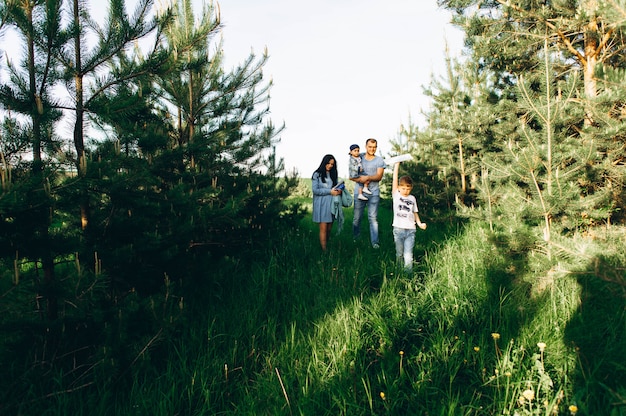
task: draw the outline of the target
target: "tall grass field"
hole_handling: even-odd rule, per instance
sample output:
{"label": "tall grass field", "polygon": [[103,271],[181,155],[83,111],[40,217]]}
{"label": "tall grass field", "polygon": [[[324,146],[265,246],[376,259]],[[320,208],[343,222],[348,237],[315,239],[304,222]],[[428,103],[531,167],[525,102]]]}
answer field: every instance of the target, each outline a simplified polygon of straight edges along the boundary
{"label": "tall grass field", "polygon": [[[346,221],[342,230],[335,228],[326,254],[319,249],[318,230],[309,215],[274,247],[260,244],[242,260],[240,256],[226,257],[206,271],[210,284],[187,287],[179,331],[155,338],[128,363],[129,371],[115,378],[116,383],[96,382],[82,389],[58,384],[53,392],[40,390],[36,384],[19,401],[3,394],[2,415],[144,415],[148,416],[207,415],[626,415],[626,319],[625,232],[619,228],[608,228],[555,243],[554,254],[549,261],[541,249],[515,252],[513,244],[502,245],[502,239],[514,240],[516,235],[496,235],[480,223],[453,221],[439,223],[429,220],[428,212],[419,213],[429,229],[418,231],[415,250],[416,267],[411,275],[396,267],[389,201],[383,200],[379,216],[382,248],[375,250],[369,245],[366,219],[361,240],[353,241],[351,230],[352,209],[345,209]],[[101,364],[102,380],[112,379]],[[62,375],[47,374],[53,382]]]}

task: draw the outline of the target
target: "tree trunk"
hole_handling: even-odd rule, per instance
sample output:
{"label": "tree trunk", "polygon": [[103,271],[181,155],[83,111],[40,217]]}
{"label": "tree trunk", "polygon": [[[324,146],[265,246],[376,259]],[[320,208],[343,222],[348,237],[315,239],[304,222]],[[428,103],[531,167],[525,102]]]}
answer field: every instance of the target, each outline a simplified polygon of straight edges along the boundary
{"label": "tree trunk", "polygon": [[[599,51],[599,39],[600,35],[598,29],[598,22],[596,14],[597,8],[597,0],[585,0],[584,8],[590,17],[590,19],[586,26],[584,36],[584,53],[585,59],[582,63],[583,67],[584,87],[585,95],[587,99],[592,99],[596,97],[597,93],[597,87],[594,75],[597,64]],[[593,125],[593,116],[591,111],[588,107],[586,110],[585,125]]]}
{"label": "tree trunk", "polygon": [[[81,54],[81,39],[80,35],[81,31],[79,28],[74,38],[75,60],[75,72],[74,76],[75,88],[75,101],[76,105],[75,112],[75,122],[73,135],[76,154],[77,171],[79,178],[86,178],[87,163],[84,144],[84,110],[83,87],[82,59]],[[87,228],[89,221],[89,206],[88,197],[85,190],[82,190],[79,198],[79,202],[81,221],[81,227],[83,231]],[[81,25],[80,16],[79,0],[73,0],[73,11],[74,23],[78,29]]]}
{"label": "tree trunk", "polygon": [[[29,23],[27,45],[30,98],[32,109],[30,115],[32,123],[32,134],[31,139],[33,147],[33,158],[32,173],[37,182],[41,185],[39,189],[27,196],[36,200],[39,193],[43,193],[40,200],[49,201],[46,192],[47,187],[45,182],[42,155],[42,131],[41,122],[44,110],[42,101],[37,88],[37,81],[35,59],[35,46],[33,36],[33,9],[30,2],[25,10]],[[46,315],[49,320],[55,320],[58,316],[58,303],[54,288],[56,283],[54,267],[54,260],[50,251],[49,230],[49,205],[45,203],[41,205],[35,201],[34,206],[40,206],[33,211],[40,237],[39,245],[40,251],[38,255],[41,259],[44,276],[44,295],[46,302]]]}
{"label": "tree trunk", "polygon": [[458,141],[459,157],[460,171],[461,185],[461,189],[463,193],[466,193],[466,179],[465,166],[463,152],[463,142],[461,138],[459,136]]}

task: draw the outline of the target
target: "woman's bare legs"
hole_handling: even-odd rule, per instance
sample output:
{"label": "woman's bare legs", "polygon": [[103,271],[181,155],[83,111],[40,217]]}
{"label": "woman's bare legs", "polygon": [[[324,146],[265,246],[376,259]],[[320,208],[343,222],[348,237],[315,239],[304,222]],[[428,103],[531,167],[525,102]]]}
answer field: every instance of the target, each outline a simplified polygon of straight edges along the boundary
{"label": "woman's bare legs", "polygon": [[327,243],[330,235],[332,227],[332,223],[319,223],[319,227],[320,231],[319,234],[320,244],[323,251],[326,251],[327,247]]}

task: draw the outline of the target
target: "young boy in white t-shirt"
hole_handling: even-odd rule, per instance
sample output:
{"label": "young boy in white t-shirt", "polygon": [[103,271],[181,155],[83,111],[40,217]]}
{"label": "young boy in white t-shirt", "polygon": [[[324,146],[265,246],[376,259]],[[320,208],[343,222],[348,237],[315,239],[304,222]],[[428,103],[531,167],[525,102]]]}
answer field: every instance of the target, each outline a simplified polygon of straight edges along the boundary
{"label": "young boy in white t-shirt", "polygon": [[393,233],[396,250],[396,257],[398,262],[403,261],[404,269],[407,272],[411,272],[413,263],[413,253],[415,242],[416,224],[420,229],[425,230],[427,225],[421,221],[418,214],[418,210],[416,198],[410,194],[413,186],[413,182],[410,176],[403,176],[398,179],[398,173],[400,162],[394,164],[392,189],[393,209]]}

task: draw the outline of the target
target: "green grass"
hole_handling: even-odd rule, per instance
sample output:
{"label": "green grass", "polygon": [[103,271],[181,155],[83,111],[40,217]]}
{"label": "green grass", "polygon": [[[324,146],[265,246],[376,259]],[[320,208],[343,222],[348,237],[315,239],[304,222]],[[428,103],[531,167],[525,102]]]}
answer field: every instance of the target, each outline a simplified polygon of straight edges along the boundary
{"label": "green grass", "polygon": [[209,284],[186,289],[183,326],[171,336],[158,338],[114,385],[102,381],[72,392],[60,379],[53,392],[34,389],[27,395],[31,400],[11,407],[12,414],[133,415],[509,415],[626,415],[626,378],[624,254],[617,248],[625,243],[619,233],[561,241],[561,260],[549,262],[534,252],[511,253],[478,224],[430,224],[427,231],[418,233],[416,255],[419,265],[411,276],[399,273],[395,266],[388,205],[380,214],[381,250],[372,250],[366,239],[354,243],[350,233],[350,209],[343,232],[332,237],[327,254],[320,251],[316,226],[307,218],[275,247],[258,248],[254,262],[227,258],[220,263],[219,278]]}

